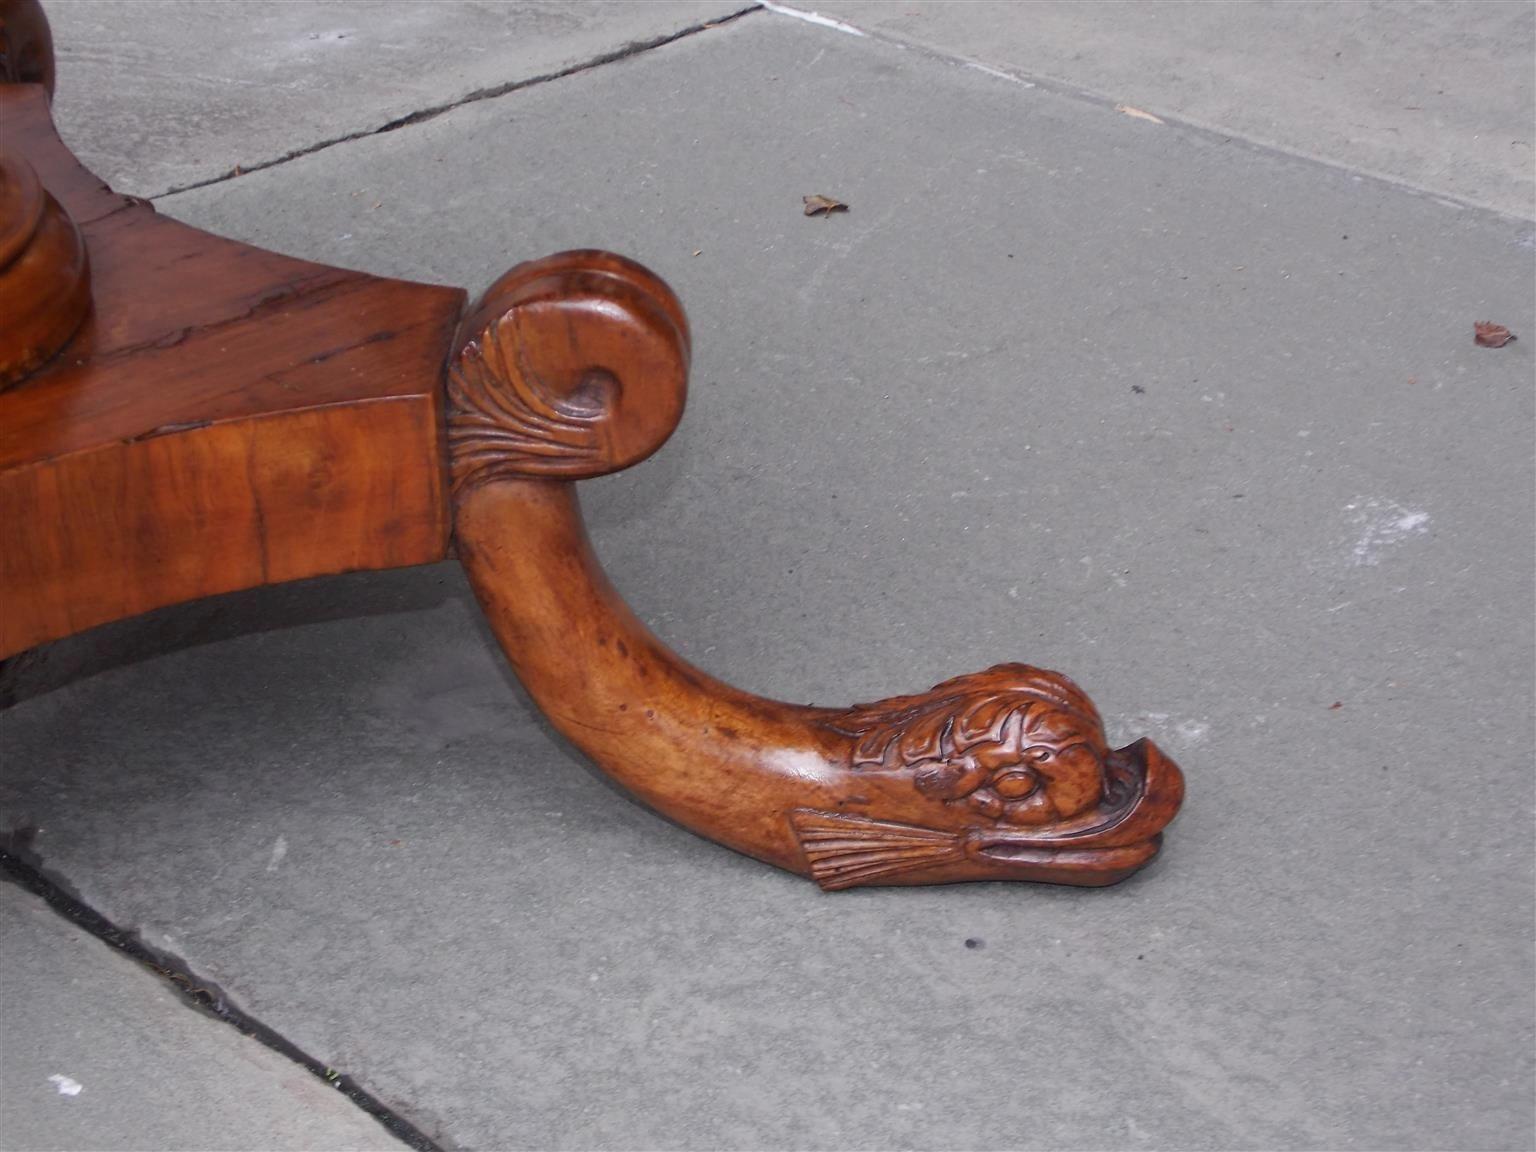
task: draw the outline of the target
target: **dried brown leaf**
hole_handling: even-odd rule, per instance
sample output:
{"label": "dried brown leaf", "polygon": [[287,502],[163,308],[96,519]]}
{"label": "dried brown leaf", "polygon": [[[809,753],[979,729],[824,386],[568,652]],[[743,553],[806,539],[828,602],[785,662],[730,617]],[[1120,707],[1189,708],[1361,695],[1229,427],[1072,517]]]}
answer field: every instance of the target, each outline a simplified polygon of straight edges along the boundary
{"label": "dried brown leaf", "polygon": [[1488,321],[1479,321],[1474,323],[1474,339],[1476,344],[1483,347],[1498,348],[1516,339],[1515,335],[1510,332],[1508,328]]}
{"label": "dried brown leaf", "polygon": [[808,195],[803,197],[805,216],[812,216],[821,215],[828,216],[837,212],[848,212],[848,205],[833,198],[819,195]]}

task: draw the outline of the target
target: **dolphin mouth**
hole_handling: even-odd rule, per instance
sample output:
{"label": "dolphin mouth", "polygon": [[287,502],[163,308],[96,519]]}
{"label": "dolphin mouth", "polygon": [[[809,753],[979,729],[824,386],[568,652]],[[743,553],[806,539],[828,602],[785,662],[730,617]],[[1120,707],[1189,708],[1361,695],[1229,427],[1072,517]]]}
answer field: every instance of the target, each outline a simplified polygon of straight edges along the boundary
{"label": "dolphin mouth", "polygon": [[1147,738],[1110,753],[1106,763],[1107,776],[1104,802],[1084,816],[1044,832],[994,828],[973,830],[967,841],[967,856],[1003,865],[1012,862],[1036,867],[1058,857],[1088,866],[1095,857],[1118,857],[1127,854],[1114,850],[1143,849],[1148,859],[1156,850],[1162,831],[1175,816],[1183,799],[1184,785],[1181,769]]}

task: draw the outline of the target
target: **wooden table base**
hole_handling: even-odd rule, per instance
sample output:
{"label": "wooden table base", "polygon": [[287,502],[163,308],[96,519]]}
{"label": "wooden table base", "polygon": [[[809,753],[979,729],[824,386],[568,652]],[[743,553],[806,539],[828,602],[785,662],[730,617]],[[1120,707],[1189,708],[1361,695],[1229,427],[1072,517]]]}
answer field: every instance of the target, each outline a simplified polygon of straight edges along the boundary
{"label": "wooden table base", "polygon": [[451,538],[508,659],[550,721],[631,794],[699,834],[834,889],[1004,879],[1104,886],[1150,861],[1183,796],[1181,771],[1148,740],[1112,751],[1093,703],[1065,676],[1016,663],[953,679],[923,693],[840,709],[787,705],[745,694],[687,665],[638,622],[605,578],[587,542],[573,482],[636,464],[663,444],[683,414],[691,340],[681,304],[658,277],[628,259],[597,251],[567,252],[512,269],[465,314],[463,293],[303,263],[162,220],[148,204],[112,194],[59,144],[47,112],[47,28],[33,0],[0,0],[0,116],[6,149],[0,170],[0,384],[0,521],[0,657],[112,620],[201,596],[326,573],[414,564],[444,558]]}

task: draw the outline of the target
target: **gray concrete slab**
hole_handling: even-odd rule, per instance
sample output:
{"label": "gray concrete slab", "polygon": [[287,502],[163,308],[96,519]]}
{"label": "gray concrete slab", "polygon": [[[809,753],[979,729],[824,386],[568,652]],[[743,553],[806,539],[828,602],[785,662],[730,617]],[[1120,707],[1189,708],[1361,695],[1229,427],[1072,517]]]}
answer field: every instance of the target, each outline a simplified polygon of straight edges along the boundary
{"label": "gray concrete slab", "polygon": [[489,91],[527,82],[694,29],[753,6],[740,0],[591,0],[578,4],[548,0],[431,0],[331,0],[239,5],[193,0],[122,3],[112,0],[47,0],[58,59],[56,114],[61,134],[84,163],[119,191],[149,197],[219,177],[238,166],[248,169],[347,135],[371,132],[397,120]]}
{"label": "gray concrete slab", "polygon": [[0,1118],[0,1145],[7,1149],[151,1149],[162,1150],[395,1149],[404,1147],[369,1117],[304,1069],[223,1023],[190,1008],[156,976],[61,918],[39,899],[8,883],[0,883]]}
{"label": "gray concrete slab", "polygon": [[1001,0],[955,3],[938,0],[828,0],[794,7],[827,14],[868,32],[962,56],[1024,77],[1064,84],[1118,102],[1530,218],[1536,215],[1536,6],[1524,0],[1486,0],[1428,3],[1271,0],[1216,4],[1200,0],[1097,0],[1093,3]]}
{"label": "gray concrete slab", "polygon": [[[657,51],[165,201],[165,212],[316,260],[481,286],[515,260],[575,245],[610,246],[650,263],[680,290],[697,334],[691,409],[669,446],[635,470],[586,487],[598,551],[639,612],[693,661],[748,688],[803,701],[865,699],[1014,657],[1065,669],[1095,694],[1117,739],[1150,733],[1184,762],[1191,794],[1161,862],[1120,888],[1094,892],[1014,885],[828,895],[691,837],[619,798],[548,734],[509,679],[453,566],[267,590],[124,626],[113,643],[148,653],[8,711],[0,817],[42,825],[37,850],[101,909],[183,956],[307,1050],[334,1060],[447,1144],[505,1148],[1527,1148],[1532,1140],[1532,409],[1530,339],[1494,351],[1472,345],[1476,318],[1536,331],[1531,227],[1328,168],[806,24],[756,15]],[[805,219],[799,198],[816,191],[848,201],[847,216]]]}

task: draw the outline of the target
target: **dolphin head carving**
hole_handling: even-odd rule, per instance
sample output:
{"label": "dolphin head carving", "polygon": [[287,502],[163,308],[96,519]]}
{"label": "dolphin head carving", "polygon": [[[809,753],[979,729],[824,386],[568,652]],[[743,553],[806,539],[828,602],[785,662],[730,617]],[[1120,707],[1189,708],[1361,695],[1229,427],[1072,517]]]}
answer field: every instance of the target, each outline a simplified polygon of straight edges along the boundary
{"label": "dolphin head carving", "polygon": [[1063,675],[1022,664],[1006,664],[944,682],[924,693],[857,706],[828,716],[823,725],[849,740],[848,763],[854,775],[910,785],[910,792],[887,813],[797,811],[791,818],[814,874],[823,887],[836,888],[873,883],[925,883],[944,880],[1023,879],[1099,886],[1120,880],[1154,856],[1184,794],[1182,773],[1150,740],[1110,750],[1097,709],[1079,687]]}

